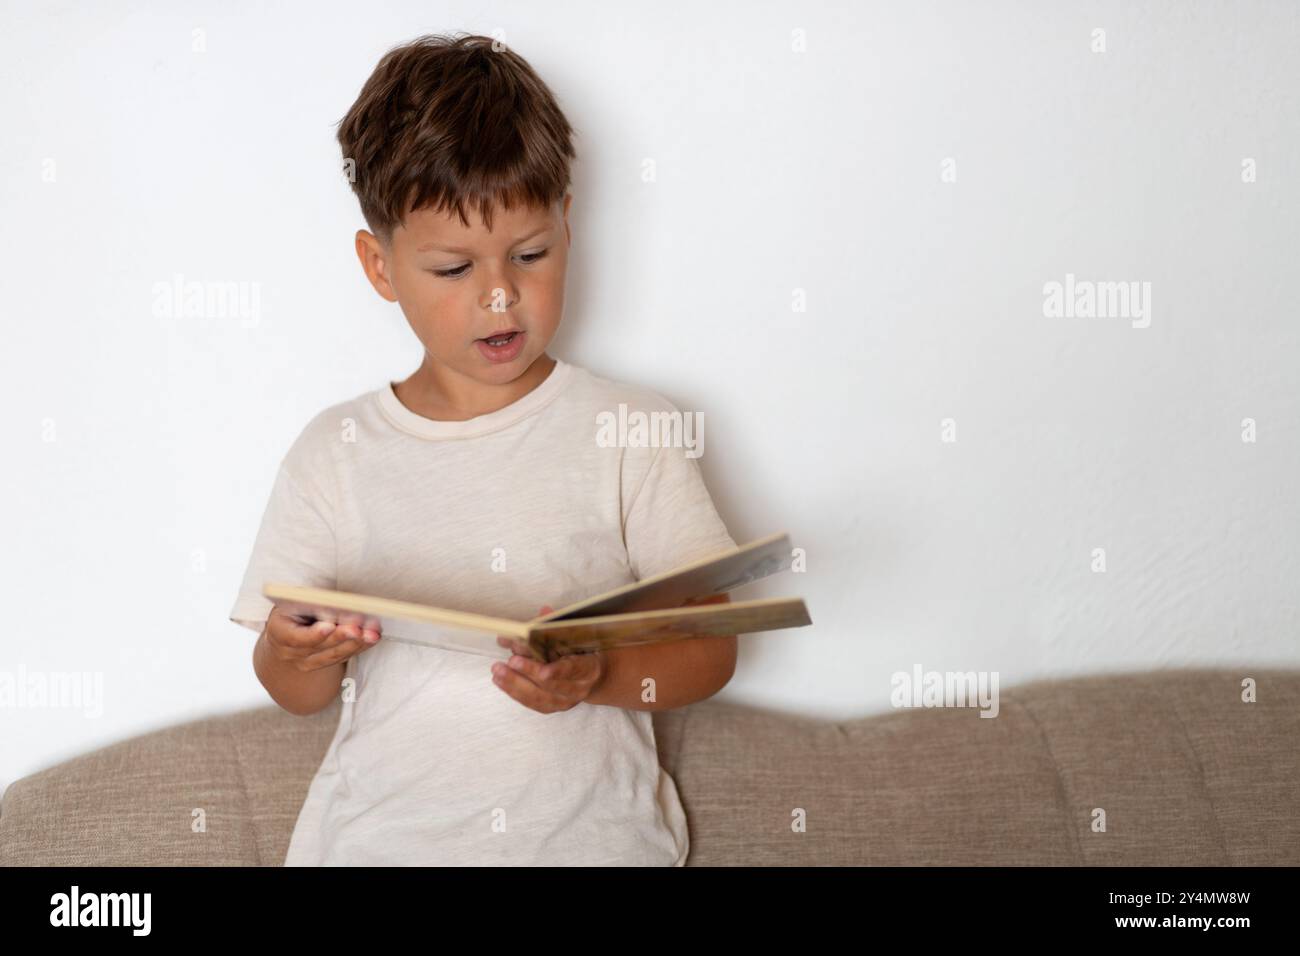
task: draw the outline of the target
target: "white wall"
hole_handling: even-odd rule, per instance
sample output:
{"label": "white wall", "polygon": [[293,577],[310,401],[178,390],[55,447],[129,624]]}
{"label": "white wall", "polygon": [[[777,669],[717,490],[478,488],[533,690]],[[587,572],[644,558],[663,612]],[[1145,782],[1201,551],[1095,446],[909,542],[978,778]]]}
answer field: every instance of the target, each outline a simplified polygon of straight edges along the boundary
{"label": "white wall", "polygon": [[[1296,665],[1300,449],[1295,271],[1300,185],[1298,11],[1279,3],[907,4],[651,4],[624,23],[606,5],[462,4],[390,4],[383,12],[315,3],[233,13],[216,4],[6,5],[0,47],[5,459],[1,500],[4,672],[92,672],[103,677],[102,715],[66,708],[0,707],[0,785],[77,753],[180,720],[270,702],[251,671],[252,634],[226,621],[280,455],[315,411],[414,370],[420,352],[400,313],[368,287],[350,248],[360,213],[338,170],[334,128],[382,52],[425,31],[498,31],[544,75],[579,131],[568,313],[551,352],[608,376],[649,385],[707,418],[705,474],[734,537],[743,541],[785,528],[808,554],[808,571],[753,585],[742,596],[804,595],[814,627],[746,638],[728,699],[832,717],[886,711],[895,670],[996,670],[1003,688],[1040,677],[1209,664]],[[1043,285],[1070,273],[1083,280],[1150,282],[1151,321],[1045,317]],[[155,317],[153,285],[175,277],[259,284],[259,320]],[[1105,548],[1106,573],[1091,571],[1093,548]],[[1105,29],[1106,52],[1091,52],[1093,28]],[[1242,442],[1242,419],[1256,421],[1257,441]],[[656,161],[657,182],[642,182],[643,159]],[[192,29],[205,30],[206,52],[192,52]],[[793,289],[806,290],[807,311],[792,311]],[[1243,183],[1243,159],[1255,160],[1257,181]],[[806,52],[792,51],[793,30],[806,30]]]}

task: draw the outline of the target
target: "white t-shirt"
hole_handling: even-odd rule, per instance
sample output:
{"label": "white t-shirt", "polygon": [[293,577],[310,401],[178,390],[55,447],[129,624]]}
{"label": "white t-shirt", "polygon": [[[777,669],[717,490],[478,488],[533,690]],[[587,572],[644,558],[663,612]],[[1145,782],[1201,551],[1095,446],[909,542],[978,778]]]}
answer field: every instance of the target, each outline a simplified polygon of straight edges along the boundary
{"label": "white t-shirt", "polygon": [[[653,391],[612,382],[559,359],[547,378],[531,392],[501,410],[460,422],[428,420],[403,406],[389,384],[326,409],[308,422],[281,462],[231,618],[260,633],[273,605],[260,592],[268,581],[357,592],[527,621],[545,604],[558,607],[735,546],[705,488],[697,459],[663,440],[632,447],[601,447],[597,415],[678,410]],[[491,657],[382,640],[348,661],[346,675],[355,679],[355,702],[344,698],[338,727],[311,785],[292,835],[285,865],[684,865],[689,847],[685,817],[673,779],[659,766],[650,712],[584,702],[566,711],[542,715],[513,699],[491,681]]]}

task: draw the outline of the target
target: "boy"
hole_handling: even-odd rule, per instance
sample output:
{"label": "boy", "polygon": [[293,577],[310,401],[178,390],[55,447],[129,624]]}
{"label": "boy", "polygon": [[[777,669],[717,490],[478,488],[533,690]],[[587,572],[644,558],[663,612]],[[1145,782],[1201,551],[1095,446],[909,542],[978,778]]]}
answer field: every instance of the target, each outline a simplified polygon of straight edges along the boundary
{"label": "boy", "polygon": [[342,696],[339,724],[297,819],[285,865],[388,864],[684,864],[690,843],[675,782],[659,767],[650,712],[706,698],[725,686],[734,669],[736,637],[715,637],[567,657],[544,667],[518,654],[496,664],[488,657],[384,641],[374,630],[294,623],[260,594],[267,580],[357,592],[520,619],[735,546],[705,489],[697,462],[672,444],[603,448],[596,440],[598,413],[677,411],[657,393],[609,381],[545,353],[561,318],[569,242],[571,128],[547,88],[523,59],[483,37],[422,37],[383,56],[337,134],[369,229],[357,232],[356,249],[367,277],[381,297],[398,303],[425,351],[415,374],[322,411],[306,425],[281,462],[231,619],[258,632],[254,668],[273,699],[293,714],[312,715]]}

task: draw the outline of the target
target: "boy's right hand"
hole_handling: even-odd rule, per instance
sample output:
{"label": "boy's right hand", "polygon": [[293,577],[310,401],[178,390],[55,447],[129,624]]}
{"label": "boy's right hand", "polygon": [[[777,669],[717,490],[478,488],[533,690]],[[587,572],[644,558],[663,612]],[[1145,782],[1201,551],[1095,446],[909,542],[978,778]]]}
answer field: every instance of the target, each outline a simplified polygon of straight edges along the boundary
{"label": "boy's right hand", "polygon": [[382,635],[378,622],[339,623],[320,621],[305,626],[275,605],[269,615],[264,633],[269,648],[276,657],[302,671],[314,671],[339,663],[375,645]]}

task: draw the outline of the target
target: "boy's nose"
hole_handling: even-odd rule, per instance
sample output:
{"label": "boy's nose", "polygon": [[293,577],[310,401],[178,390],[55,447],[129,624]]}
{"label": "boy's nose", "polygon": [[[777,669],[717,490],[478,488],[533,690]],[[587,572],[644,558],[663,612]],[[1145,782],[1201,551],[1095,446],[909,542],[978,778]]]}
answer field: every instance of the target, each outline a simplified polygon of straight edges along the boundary
{"label": "boy's nose", "polygon": [[504,312],[515,305],[519,300],[518,290],[510,283],[498,280],[492,283],[481,300],[484,307],[494,312]]}

